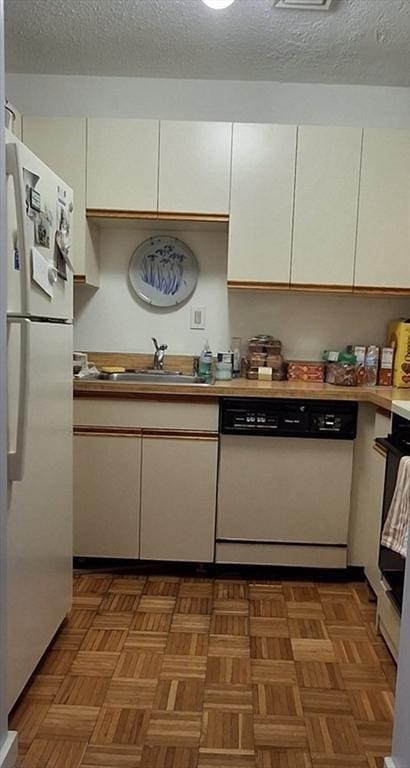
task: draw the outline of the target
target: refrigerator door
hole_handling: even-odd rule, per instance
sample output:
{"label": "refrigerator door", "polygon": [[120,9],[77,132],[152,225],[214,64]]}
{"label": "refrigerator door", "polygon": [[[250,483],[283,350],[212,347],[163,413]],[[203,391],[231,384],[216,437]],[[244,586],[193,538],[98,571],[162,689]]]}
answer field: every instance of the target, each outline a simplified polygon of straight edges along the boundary
{"label": "refrigerator door", "polygon": [[73,319],[73,273],[71,267],[72,220],[73,200],[72,190],[52,171],[13,135],[6,131],[7,215],[7,238],[6,249],[8,292],[7,314],[56,319]]}
{"label": "refrigerator door", "polygon": [[[72,326],[68,324],[34,322],[30,324],[29,369],[26,447],[26,457],[21,481],[8,484],[7,558],[8,566],[8,641],[9,645],[7,701],[10,710],[71,606],[72,584],[72,381],[71,377],[72,339]],[[19,367],[19,336],[17,326],[13,325],[9,338],[8,360],[9,416],[9,438],[12,448],[15,441],[16,418],[12,415],[16,408],[14,393],[18,387]]]}

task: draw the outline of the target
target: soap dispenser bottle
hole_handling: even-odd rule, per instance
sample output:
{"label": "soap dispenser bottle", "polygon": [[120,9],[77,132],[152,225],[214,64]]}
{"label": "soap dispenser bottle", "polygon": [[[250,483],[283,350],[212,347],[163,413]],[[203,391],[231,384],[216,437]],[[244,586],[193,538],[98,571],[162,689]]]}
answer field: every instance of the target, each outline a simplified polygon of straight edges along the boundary
{"label": "soap dispenser bottle", "polygon": [[210,349],[208,339],[206,341],[200,355],[199,360],[199,376],[203,378],[207,381],[210,381],[212,378],[212,366],[213,358],[212,353]]}

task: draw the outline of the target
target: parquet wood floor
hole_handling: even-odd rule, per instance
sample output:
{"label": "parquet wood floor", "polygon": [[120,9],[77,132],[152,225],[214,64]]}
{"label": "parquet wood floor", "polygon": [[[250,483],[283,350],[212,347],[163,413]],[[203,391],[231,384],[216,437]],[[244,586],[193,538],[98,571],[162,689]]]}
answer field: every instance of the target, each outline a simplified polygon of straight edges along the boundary
{"label": "parquet wood floor", "polygon": [[11,716],[10,727],[19,730],[19,768],[381,768],[390,749],[394,700],[395,667],[382,641],[374,632],[375,610],[362,583],[259,582],[149,576],[77,574],[74,581],[74,604],[70,617],[56,637]]}

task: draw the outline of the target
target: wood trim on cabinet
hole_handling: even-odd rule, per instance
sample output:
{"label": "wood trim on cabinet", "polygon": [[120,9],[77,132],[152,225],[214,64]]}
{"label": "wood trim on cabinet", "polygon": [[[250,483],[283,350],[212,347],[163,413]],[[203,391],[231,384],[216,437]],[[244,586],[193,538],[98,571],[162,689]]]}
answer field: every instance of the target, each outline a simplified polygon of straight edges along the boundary
{"label": "wood trim on cabinet", "polygon": [[75,285],[80,284],[84,285],[85,283],[86,285],[86,275],[82,274],[75,274],[73,280]]}
{"label": "wood trim on cabinet", "polygon": [[310,292],[321,293],[339,293],[348,294],[353,292],[353,285],[333,284],[314,284],[306,283],[308,284],[300,283],[296,284],[292,283],[289,289],[294,292],[305,292],[312,293]]}
{"label": "wood trim on cabinet", "polygon": [[386,458],[387,452],[384,448],[376,443],[374,443],[372,447],[374,451],[384,458]]}
{"label": "wood trim on cabinet", "polygon": [[142,436],[142,428],[98,426],[90,425],[76,425],[73,429],[74,435],[91,436],[109,436],[134,438]]}
{"label": "wood trim on cabinet", "polygon": [[410,287],[405,288],[403,287],[388,287],[366,286],[353,286],[353,294],[371,295],[402,296],[410,296]]}
{"label": "wood trim on cabinet", "polygon": [[381,415],[390,419],[391,415],[391,412],[387,409],[380,406],[378,406],[376,410],[377,414]]}
{"label": "wood trim on cabinet", "polygon": [[182,212],[162,211],[158,212],[154,211],[112,210],[106,209],[86,209],[86,218],[97,219],[112,219],[139,220],[143,219],[155,221],[179,221],[202,222],[216,222],[229,223],[229,214],[207,213]]}
{"label": "wood trim on cabinet", "polygon": [[161,428],[143,428],[142,431],[143,438],[156,439],[177,439],[184,440],[207,441],[217,441],[219,436],[217,432],[211,432],[196,430],[163,429]]}
{"label": "wood trim on cabinet", "polygon": [[243,290],[280,291],[290,291],[290,283],[272,282],[242,281],[230,280],[228,279],[227,284],[228,288],[235,289]]}

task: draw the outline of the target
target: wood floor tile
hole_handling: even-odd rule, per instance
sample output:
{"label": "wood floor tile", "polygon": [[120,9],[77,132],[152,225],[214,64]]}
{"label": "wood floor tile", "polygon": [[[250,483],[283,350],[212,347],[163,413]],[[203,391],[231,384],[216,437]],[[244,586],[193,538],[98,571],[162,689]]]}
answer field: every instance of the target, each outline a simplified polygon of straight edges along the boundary
{"label": "wood floor tile", "polygon": [[47,702],[51,704],[53,701],[62,683],[65,679],[65,676],[59,676],[38,674],[33,677],[25,691],[24,696],[24,700],[33,700]]}
{"label": "wood floor tile", "polygon": [[207,682],[204,695],[204,710],[214,709],[218,711],[245,712],[253,713],[253,693],[250,685],[242,684],[208,684]]}
{"label": "wood floor tile", "polygon": [[148,579],[144,589],[144,595],[157,596],[172,597],[176,597],[178,594],[180,586],[180,583],[179,579],[165,580],[154,580]]}
{"label": "wood floor tile", "polygon": [[255,745],[258,748],[272,747],[278,749],[300,749],[306,751],[308,744],[305,723],[303,718],[281,716],[268,717],[254,716],[254,723]]}
{"label": "wood floor tile", "polygon": [[304,688],[335,689],[340,689],[346,687],[340,671],[339,665],[334,663],[326,663],[315,661],[308,661],[306,662],[296,662],[296,666],[297,678],[299,687]]}
{"label": "wood floor tile", "polygon": [[106,705],[101,708],[91,739],[89,743],[98,745],[125,744],[138,746],[142,746],[146,735],[149,721],[149,711],[135,708],[108,706]]}
{"label": "wood floor tile", "polygon": [[196,656],[206,656],[208,647],[208,639],[207,635],[200,633],[176,633],[170,633],[169,636],[166,648],[166,654],[171,655]]}
{"label": "wood floor tile", "polygon": [[300,693],[303,710],[305,714],[332,714],[341,716],[344,715],[352,716],[353,712],[350,698],[347,692],[343,690],[320,690],[313,688],[300,689]]}
{"label": "wood floor tile", "polygon": [[120,578],[114,578],[109,588],[109,592],[113,593],[117,593],[133,595],[140,595],[143,593],[146,581],[145,577],[122,577]]}
{"label": "wood floor tile", "polygon": [[289,637],[290,635],[288,621],[282,618],[272,618],[250,617],[249,621],[250,623],[250,635],[260,637],[264,636],[271,637]]}
{"label": "wood floor tile", "polygon": [[289,627],[292,638],[315,639],[329,639],[329,637],[324,621],[315,619],[291,618],[289,620]]}
{"label": "wood floor tile", "polygon": [[170,631],[173,632],[186,632],[203,633],[208,634],[210,630],[211,616],[209,615],[191,615],[174,613]]}
{"label": "wood floor tile", "polygon": [[249,658],[245,657],[232,657],[226,656],[220,657],[214,656],[208,658],[206,677],[207,684],[250,684],[251,680],[251,666]]}
{"label": "wood floor tile", "polygon": [[137,651],[137,650],[155,653],[164,653],[166,648],[169,636],[167,632],[162,633],[157,632],[129,631],[125,642],[123,648],[124,651]]}
{"label": "wood floor tile", "polygon": [[126,630],[127,634],[129,629],[134,615],[132,611],[99,611],[93,621],[91,629],[118,630]]}
{"label": "wood floor tile", "polygon": [[154,699],[158,683],[156,679],[151,680],[133,679],[112,679],[109,684],[105,699],[105,703],[112,706],[131,707],[139,709],[151,709],[153,704]]}
{"label": "wood floor tile", "polygon": [[64,679],[54,699],[54,704],[75,705],[83,706],[100,707],[104,702],[109,686],[109,679],[105,677],[99,677],[93,676],[89,677],[77,676],[67,676]]}
{"label": "wood floor tile", "polygon": [[218,712],[214,710],[206,710],[203,715],[202,730],[200,745],[200,750],[201,754],[218,751],[222,754],[239,755],[254,755],[253,717],[247,713],[225,712]]}
{"label": "wood floor tile", "polygon": [[240,600],[247,599],[248,595],[248,587],[247,582],[241,581],[216,581],[214,595],[216,600],[217,599]]}
{"label": "wood floor tile", "polygon": [[207,615],[212,612],[213,601],[211,597],[179,597],[177,600],[175,612],[184,614]]}
{"label": "wood floor tile", "polygon": [[137,610],[140,599],[141,593],[139,592],[136,594],[131,593],[109,592],[103,599],[99,608],[99,612],[118,612],[122,613],[133,612]]}
{"label": "wood floor tile", "polygon": [[250,640],[250,656],[255,659],[275,660],[293,660],[293,654],[291,642],[289,638],[261,637],[252,636]]}
{"label": "wood floor tile", "polygon": [[229,599],[215,599],[213,605],[213,613],[218,614],[229,614],[249,616],[249,601],[245,599],[241,600]]}
{"label": "wood floor tile", "polygon": [[29,749],[22,762],[22,768],[79,768],[83,756],[87,747],[87,743],[83,741],[65,741],[61,739],[57,741],[44,739],[34,739]]}
{"label": "wood floor tile", "polygon": [[312,768],[312,764],[310,756],[307,751],[298,749],[286,750],[271,749],[267,748],[265,749],[256,749],[256,755],[255,768]]}
{"label": "wood floor tile", "polygon": [[208,656],[220,656],[243,657],[249,658],[250,653],[250,642],[248,636],[238,636],[216,635],[209,635]]}
{"label": "wood floor tile", "polygon": [[73,608],[10,716],[10,728],[17,728],[19,736],[18,768],[384,768],[383,756],[390,753],[394,704],[395,666],[375,626],[375,604],[369,602],[365,583],[221,579],[133,574],[75,572]]}
{"label": "wood floor tile", "polygon": [[296,668],[294,661],[285,661],[252,659],[251,665],[252,671],[252,681],[255,683],[271,683],[287,685],[297,685]]}
{"label": "wood floor tile", "polygon": [[40,727],[46,716],[50,706],[49,702],[36,701],[23,699],[12,712],[9,718],[9,729],[18,731],[19,748],[22,752],[26,752],[32,742],[36,737]]}
{"label": "wood floor tile", "polygon": [[160,680],[157,687],[154,702],[154,709],[159,710],[175,712],[202,712],[203,708],[204,688],[204,682],[199,679],[193,678],[189,679]]}
{"label": "wood floor tile", "polygon": [[52,704],[49,709],[37,733],[39,739],[54,739],[58,738],[63,740],[74,741],[88,740],[92,734],[100,709],[94,706],[64,705]]}
{"label": "wood floor tile", "polygon": [[114,679],[119,678],[126,678],[152,680],[157,680],[160,674],[163,662],[163,658],[162,654],[153,653],[141,651],[123,651],[120,655],[113,677]]}
{"label": "wood floor tile", "polygon": [[247,616],[224,614],[213,614],[211,622],[211,633],[218,635],[241,636],[247,636],[249,631],[248,628],[249,625]]}
{"label": "wood floor tile", "polygon": [[323,609],[322,602],[298,601],[289,602],[286,603],[287,607],[287,613],[289,618],[315,619],[324,621],[325,617]]}
{"label": "wood floor tile", "polygon": [[121,651],[125,642],[127,635],[127,629],[99,629],[91,628],[86,635],[81,646],[81,651],[105,651],[109,652]]}
{"label": "wood floor tile", "polygon": [[344,687],[352,689],[369,688],[387,688],[387,679],[380,665],[376,664],[351,664],[339,663],[339,667],[344,684]]}
{"label": "wood floor tile", "polygon": [[153,711],[150,718],[146,744],[152,745],[162,745],[168,747],[180,747],[193,748],[198,746],[200,737],[202,716],[198,713],[173,712]]}
{"label": "wood floor tile", "polygon": [[318,661],[323,663],[336,661],[335,653],[332,641],[328,640],[310,639],[292,638],[291,642],[294,659],[297,661]]}
{"label": "wood floor tile", "polygon": [[254,710],[257,715],[266,716],[278,716],[303,717],[302,704],[299,689],[295,686],[289,686],[273,684],[260,683],[253,686],[254,700]]}
{"label": "wood floor tile", "polygon": [[140,768],[141,763],[142,747],[134,745],[121,744],[100,745],[96,746],[88,744],[81,764],[81,768]]}
{"label": "wood floor tile", "polygon": [[71,629],[67,627],[60,631],[55,638],[53,645],[53,650],[59,650],[78,651],[88,630],[84,629]]}
{"label": "wood floor tile", "polygon": [[121,653],[113,652],[101,652],[79,651],[74,660],[70,669],[70,674],[83,676],[112,677]]}
{"label": "wood floor tile", "polygon": [[207,658],[196,656],[184,657],[177,655],[165,655],[164,658],[161,671],[160,679],[179,679],[192,678],[205,679],[206,674]]}
{"label": "wood floor tile", "polygon": [[392,722],[394,715],[394,696],[391,690],[381,690],[377,689],[359,690],[349,690],[348,693],[352,711],[355,718],[360,721],[377,722]]}
{"label": "wood floor tile", "polygon": [[140,768],[197,768],[198,762],[198,748],[155,746],[146,746],[143,751]]}
{"label": "wood floor tile", "polygon": [[362,753],[362,746],[356,726],[353,717],[343,717],[319,715],[320,716],[306,716],[305,719],[308,738],[311,753],[313,758],[321,754],[332,755],[356,755]]}

